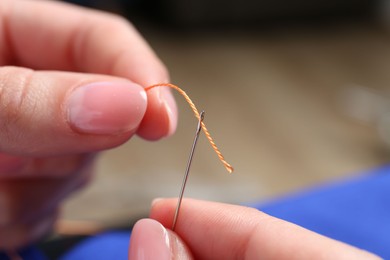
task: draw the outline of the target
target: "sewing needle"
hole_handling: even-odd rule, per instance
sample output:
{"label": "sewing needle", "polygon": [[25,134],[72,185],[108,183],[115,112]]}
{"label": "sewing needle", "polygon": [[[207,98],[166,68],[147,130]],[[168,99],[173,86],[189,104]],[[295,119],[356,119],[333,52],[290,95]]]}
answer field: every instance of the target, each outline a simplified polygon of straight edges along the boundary
{"label": "sewing needle", "polygon": [[178,201],[175,212],[172,227],[172,231],[176,230],[175,229],[179,213],[184,192],[186,185],[193,157],[193,156],[200,132],[202,128],[202,124],[204,117],[205,112],[203,111],[199,114],[199,119],[194,139],[191,150],[189,156],[183,181],[182,184],[179,196]]}

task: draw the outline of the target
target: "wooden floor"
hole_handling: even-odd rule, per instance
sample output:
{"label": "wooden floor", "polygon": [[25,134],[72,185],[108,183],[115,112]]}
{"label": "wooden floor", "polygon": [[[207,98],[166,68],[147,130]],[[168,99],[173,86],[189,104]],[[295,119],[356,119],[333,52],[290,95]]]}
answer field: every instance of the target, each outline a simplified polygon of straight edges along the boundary
{"label": "wooden floor", "polygon": [[[227,174],[203,135],[196,152],[185,196],[235,203],[240,203],[267,199],[356,174],[360,171],[381,165],[389,161],[388,145],[379,134],[381,119],[386,113],[386,97],[390,82],[390,37],[385,29],[365,24],[338,24],[333,26],[287,28],[274,30],[177,33],[147,28],[141,31],[169,68],[172,76],[172,81],[187,91],[199,108],[206,111],[205,122],[227,159],[236,169],[235,174]],[[123,146],[104,153],[98,163],[96,178],[89,187],[69,200],[64,209],[64,217],[68,219],[86,219],[113,223],[137,215],[147,214],[151,200],[157,197],[172,197],[178,194],[197,121],[181,97],[177,96],[180,112],[179,126],[176,135],[168,139],[152,143],[136,137]],[[381,101],[384,105],[379,109],[374,109]]]}

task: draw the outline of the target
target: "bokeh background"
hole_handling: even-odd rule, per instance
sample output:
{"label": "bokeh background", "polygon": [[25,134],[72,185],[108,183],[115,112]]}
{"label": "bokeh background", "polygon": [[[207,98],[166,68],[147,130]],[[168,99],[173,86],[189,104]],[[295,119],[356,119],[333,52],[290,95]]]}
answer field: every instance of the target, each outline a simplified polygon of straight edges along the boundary
{"label": "bokeh background", "polygon": [[[358,0],[354,1],[264,0],[186,0],[153,1],[149,0],[128,1],[80,0],[72,2],[125,15],[138,29],[170,70],[172,82],[183,88],[200,108],[206,111],[205,122],[226,158],[236,169],[234,174],[227,174],[203,135],[198,145],[185,196],[234,203],[246,203],[254,201],[265,201],[307,188],[353,176],[366,170],[389,162],[390,116],[389,84],[390,80],[390,1]],[[64,208],[64,219],[97,221],[107,224],[124,223],[131,218],[147,215],[152,199],[159,197],[172,197],[178,195],[197,121],[181,96],[176,95],[180,113],[178,130],[173,137],[156,142],[148,142],[136,137],[121,147],[102,153],[96,167],[97,174],[89,187],[69,199]]]}

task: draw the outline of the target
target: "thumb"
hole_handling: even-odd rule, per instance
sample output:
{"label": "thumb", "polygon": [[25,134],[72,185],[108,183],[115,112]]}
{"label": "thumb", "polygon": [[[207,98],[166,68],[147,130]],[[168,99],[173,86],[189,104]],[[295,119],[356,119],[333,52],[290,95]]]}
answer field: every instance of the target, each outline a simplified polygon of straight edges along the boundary
{"label": "thumb", "polygon": [[142,219],[136,223],[133,229],[130,242],[129,255],[129,260],[154,259],[166,260],[179,259],[188,260],[193,258],[189,250],[182,240],[177,235],[177,234],[169,230],[165,229],[163,225],[156,221],[151,219]]}
{"label": "thumb", "polygon": [[147,101],[146,93],[141,86],[124,79],[100,75],[59,72],[36,72],[28,69],[13,67],[0,67],[0,152],[17,155],[31,155],[40,156],[93,151],[114,147],[128,140],[136,131],[146,111]]}

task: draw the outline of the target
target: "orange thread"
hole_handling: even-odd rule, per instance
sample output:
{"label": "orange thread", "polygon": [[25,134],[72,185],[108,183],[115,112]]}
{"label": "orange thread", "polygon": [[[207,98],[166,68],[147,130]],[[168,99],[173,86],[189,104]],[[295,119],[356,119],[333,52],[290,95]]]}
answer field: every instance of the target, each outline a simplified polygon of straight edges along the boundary
{"label": "orange thread", "polygon": [[[178,91],[185,99],[190,106],[194,113],[196,118],[199,120],[200,114],[198,110],[195,105],[186,93],[186,92],[177,86],[173,84],[167,83],[161,83],[153,85],[152,85],[145,88],[146,92],[147,91],[156,87],[167,87],[172,88]],[[234,169],[233,168],[224,158],[224,157],[216,145],[204,123],[205,122],[201,122],[201,126],[207,138],[213,149],[224,166],[229,173],[232,173]]]}

